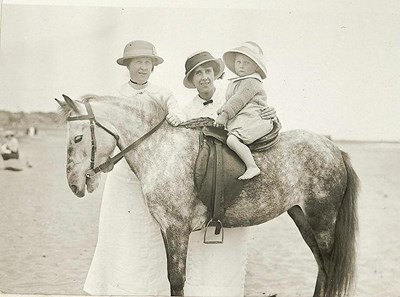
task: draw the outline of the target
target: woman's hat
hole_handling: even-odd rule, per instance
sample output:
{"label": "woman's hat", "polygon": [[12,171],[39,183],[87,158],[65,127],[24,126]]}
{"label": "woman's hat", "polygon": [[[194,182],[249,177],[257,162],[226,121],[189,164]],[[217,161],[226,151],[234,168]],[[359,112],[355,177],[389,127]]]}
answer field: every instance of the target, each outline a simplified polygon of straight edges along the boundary
{"label": "woman's hat", "polygon": [[225,66],[222,60],[214,58],[209,52],[205,51],[199,51],[194,53],[188,57],[185,63],[185,75],[183,83],[186,88],[194,89],[195,87],[192,82],[188,80],[189,75],[191,74],[194,69],[203,64],[210,62],[213,64],[214,74],[214,80],[218,79],[223,73]]}
{"label": "woman's hat", "polygon": [[256,63],[259,67],[256,72],[259,73],[262,79],[265,79],[267,71],[263,61],[263,52],[261,48],[255,43],[250,41],[247,41],[238,47],[228,51],[223,54],[223,60],[229,70],[235,73],[235,58],[238,53],[242,54],[248,57]]}
{"label": "woman's hat", "polygon": [[13,131],[9,130],[7,131],[6,131],[4,136],[6,137],[9,136],[14,136],[15,135]]}
{"label": "woman's hat", "polygon": [[127,44],[124,49],[123,57],[119,58],[117,61],[118,64],[123,66],[127,66],[129,62],[128,61],[133,58],[144,57],[148,57],[152,59],[154,66],[156,66],[160,64],[164,61],[162,58],[157,55],[156,50],[153,44],[149,42],[142,40],[136,40]]}

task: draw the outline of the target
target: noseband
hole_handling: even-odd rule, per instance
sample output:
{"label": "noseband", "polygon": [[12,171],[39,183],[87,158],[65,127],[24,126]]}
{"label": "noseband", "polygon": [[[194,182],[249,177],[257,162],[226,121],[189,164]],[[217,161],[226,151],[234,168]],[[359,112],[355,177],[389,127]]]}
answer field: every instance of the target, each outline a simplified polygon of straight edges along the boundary
{"label": "noseband", "polygon": [[[86,100],[84,103],[88,115],[73,116],[69,116],[66,121],[72,121],[89,120],[90,124],[91,140],[91,151],[90,168],[85,174],[87,178],[91,178],[95,176],[100,171],[104,172],[109,166],[114,165],[122,159],[127,152],[131,150],[138,145],[145,139],[157,130],[161,126],[165,119],[163,119],[154,127],[148,132],[124,149],[123,150],[119,142],[119,136],[113,132],[97,121],[91,107],[90,103]],[[95,125],[101,128],[115,138],[117,145],[120,150],[118,154],[110,158],[105,162],[96,167],[95,166],[95,156],[97,149],[95,133]]]}

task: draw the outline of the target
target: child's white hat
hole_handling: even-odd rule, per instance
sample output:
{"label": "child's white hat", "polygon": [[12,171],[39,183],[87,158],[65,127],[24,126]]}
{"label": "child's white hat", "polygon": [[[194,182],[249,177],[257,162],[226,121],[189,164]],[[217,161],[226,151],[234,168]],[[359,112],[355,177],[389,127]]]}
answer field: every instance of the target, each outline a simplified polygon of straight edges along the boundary
{"label": "child's white hat", "polygon": [[223,60],[228,69],[234,73],[235,73],[235,57],[237,53],[245,55],[251,59],[259,66],[257,71],[260,75],[262,79],[265,79],[267,71],[263,61],[263,52],[261,48],[255,42],[247,41],[238,47],[228,51],[223,54]]}

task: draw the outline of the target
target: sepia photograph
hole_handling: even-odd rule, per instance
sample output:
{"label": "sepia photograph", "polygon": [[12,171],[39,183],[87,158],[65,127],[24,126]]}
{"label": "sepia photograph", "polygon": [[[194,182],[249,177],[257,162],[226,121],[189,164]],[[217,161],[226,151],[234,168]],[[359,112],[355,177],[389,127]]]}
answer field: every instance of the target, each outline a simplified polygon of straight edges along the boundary
{"label": "sepia photograph", "polygon": [[0,26],[0,294],[12,297],[16,295],[251,297],[333,297],[400,297],[400,239],[399,235],[400,187],[400,3],[394,0],[376,1],[293,1],[221,0],[217,1],[39,0],[2,0]]}

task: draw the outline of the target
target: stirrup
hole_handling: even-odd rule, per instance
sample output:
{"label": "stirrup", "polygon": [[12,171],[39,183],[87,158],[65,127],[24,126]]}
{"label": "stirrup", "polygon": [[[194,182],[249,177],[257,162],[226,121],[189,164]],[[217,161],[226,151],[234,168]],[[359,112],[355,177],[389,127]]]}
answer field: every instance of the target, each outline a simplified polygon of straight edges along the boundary
{"label": "stirrup", "polygon": [[[224,239],[224,231],[222,223],[219,219],[216,220],[210,219],[206,225],[204,235],[204,244],[222,244]],[[214,235],[218,235],[221,234],[220,239],[218,240],[208,240],[206,239],[207,235],[207,231],[210,226],[215,226],[216,229],[215,230]]]}

